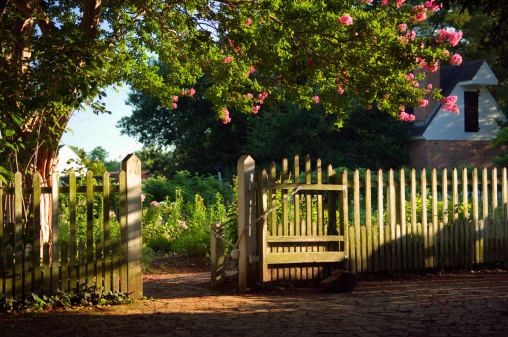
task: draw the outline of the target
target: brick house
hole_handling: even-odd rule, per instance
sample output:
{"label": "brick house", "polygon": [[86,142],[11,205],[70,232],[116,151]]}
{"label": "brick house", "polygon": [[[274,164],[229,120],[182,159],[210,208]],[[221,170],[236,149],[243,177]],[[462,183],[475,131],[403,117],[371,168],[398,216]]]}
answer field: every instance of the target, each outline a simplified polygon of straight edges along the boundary
{"label": "brick house", "polygon": [[[461,64],[463,65],[444,67],[434,73],[426,72],[426,79],[420,82],[420,87],[432,83],[434,87],[441,87],[443,96],[458,96],[457,103],[460,112],[457,116],[454,112],[444,112],[440,103],[434,100],[429,100],[427,107],[414,107],[415,121],[409,129],[412,139],[408,144],[411,155],[411,166],[416,169],[429,168],[434,168],[438,169],[460,167],[464,165],[471,165],[479,168],[484,167],[492,167],[491,159],[499,154],[500,149],[489,147],[489,143],[500,130],[496,123],[496,119],[508,120],[487,87],[499,84],[497,79],[486,61],[482,60]],[[419,69],[414,73],[423,71]]]}

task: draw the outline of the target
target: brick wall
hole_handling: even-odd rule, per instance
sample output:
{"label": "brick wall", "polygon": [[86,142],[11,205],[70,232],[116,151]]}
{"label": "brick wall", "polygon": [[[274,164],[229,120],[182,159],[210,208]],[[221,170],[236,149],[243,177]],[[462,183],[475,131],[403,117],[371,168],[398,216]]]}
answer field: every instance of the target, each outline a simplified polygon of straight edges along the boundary
{"label": "brick wall", "polygon": [[[433,88],[440,88],[440,69],[434,72],[426,71],[422,68],[418,68],[413,71],[415,78],[419,73],[425,72],[425,79],[418,81],[419,85],[421,89],[427,88],[428,84],[432,84]],[[428,100],[429,104],[423,108],[418,106],[414,108],[415,122],[425,122],[437,105],[438,101],[429,96],[424,98]]]}
{"label": "brick wall", "polygon": [[456,167],[459,168],[465,164],[480,168],[486,167],[491,168],[492,166],[491,159],[499,155],[503,148],[493,148],[489,147],[489,141],[450,141],[442,140],[438,141],[414,140],[408,144],[411,155],[411,163],[410,167],[419,170],[423,168],[435,168],[439,170],[444,168],[451,169]]}

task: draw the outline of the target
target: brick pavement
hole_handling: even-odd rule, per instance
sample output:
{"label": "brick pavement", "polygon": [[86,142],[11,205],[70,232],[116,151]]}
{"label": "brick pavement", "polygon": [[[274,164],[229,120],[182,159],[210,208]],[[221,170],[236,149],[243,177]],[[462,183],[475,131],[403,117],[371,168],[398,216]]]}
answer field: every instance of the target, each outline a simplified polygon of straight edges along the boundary
{"label": "brick pavement", "polygon": [[300,291],[287,290],[270,293],[266,292],[242,296],[222,295],[215,294],[200,283],[208,281],[209,273],[164,275],[155,277],[145,276],[145,295],[152,296],[152,300],[141,301],[132,305],[69,314],[60,313],[12,318],[0,317],[0,331],[20,336],[33,334],[34,330],[29,327],[35,318],[40,324],[36,335],[67,336],[71,335],[134,336],[360,336],[506,336],[508,329],[508,271],[480,272],[451,276],[410,277],[394,280],[360,281],[352,294],[334,294],[315,289]]}

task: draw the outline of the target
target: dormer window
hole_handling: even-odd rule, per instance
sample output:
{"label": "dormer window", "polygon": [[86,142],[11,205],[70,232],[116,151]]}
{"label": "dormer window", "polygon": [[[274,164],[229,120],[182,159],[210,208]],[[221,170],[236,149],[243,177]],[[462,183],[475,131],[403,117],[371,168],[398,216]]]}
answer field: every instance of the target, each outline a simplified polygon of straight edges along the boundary
{"label": "dormer window", "polygon": [[479,132],[479,121],[478,104],[478,100],[479,94],[475,91],[464,91],[464,114],[465,128],[465,132]]}

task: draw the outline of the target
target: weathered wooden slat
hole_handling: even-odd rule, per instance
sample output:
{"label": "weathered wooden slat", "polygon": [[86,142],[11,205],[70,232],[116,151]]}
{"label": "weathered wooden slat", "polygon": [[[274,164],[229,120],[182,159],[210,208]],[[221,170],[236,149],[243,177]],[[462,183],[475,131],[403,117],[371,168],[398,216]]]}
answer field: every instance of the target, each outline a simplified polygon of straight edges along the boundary
{"label": "weathered wooden slat", "polygon": [[120,269],[119,252],[120,248],[117,240],[113,238],[112,243],[112,290],[116,292],[120,291],[120,285],[119,287],[120,279],[119,281],[120,275]]}
{"label": "weathered wooden slat", "polygon": [[[318,236],[322,236],[324,233],[324,229],[323,214],[324,210],[323,205],[323,191],[316,191],[317,197],[317,231],[315,232]],[[322,164],[319,158],[316,163],[316,176],[318,184],[323,184]],[[324,273],[324,268],[321,264],[318,268],[318,277],[322,280]],[[323,245],[317,245],[316,247],[318,252],[324,252],[324,248]]]}
{"label": "weathered wooden slat", "polygon": [[69,249],[70,279],[70,291],[76,292],[79,287],[78,275],[79,271],[79,267],[77,263],[77,253],[78,255],[76,232],[76,203],[77,195],[76,190],[77,190],[75,173],[71,172],[69,176],[69,224],[70,228],[69,239]]}
{"label": "weathered wooden slat", "polygon": [[18,297],[22,295],[22,285],[23,281],[22,276],[22,261],[23,251],[22,234],[23,230],[22,225],[22,211],[23,203],[21,190],[22,184],[22,176],[20,172],[16,172],[15,177],[14,212],[14,221],[15,225],[14,232],[14,251],[15,281],[13,289],[13,296],[14,298]]}
{"label": "weathered wooden slat", "polygon": [[[337,206],[337,192],[333,191],[327,191],[328,201],[328,223],[325,224],[325,235],[337,235],[337,220],[336,216]],[[328,165],[327,170],[327,184],[334,184],[336,181],[336,174],[331,165]],[[326,247],[326,251],[339,251],[339,247],[338,243],[329,243]],[[326,269],[327,276],[331,274],[331,272],[340,267],[333,265],[327,265],[327,271]]]}
{"label": "weathered wooden slat", "polygon": [[432,215],[433,231],[429,233],[429,238],[430,252],[429,256],[431,268],[439,264],[438,254],[439,250],[438,233],[439,224],[438,217],[438,211],[437,207],[438,201],[437,178],[437,171],[434,167],[431,174],[432,196]]}
{"label": "weathered wooden slat", "polygon": [[354,186],[353,190],[354,210],[354,219],[355,241],[355,246],[356,248],[354,254],[355,254],[356,268],[357,273],[362,271],[362,251],[360,221],[360,191],[359,170],[354,170],[353,180]]}
{"label": "weathered wooden slat", "polygon": [[43,294],[48,295],[50,295],[52,290],[51,287],[51,280],[50,257],[50,247],[49,243],[44,243],[43,248]]}
{"label": "weathered wooden slat", "polygon": [[[269,218],[270,216],[270,229],[271,235],[278,235],[277,214],[275,211],[270,213]],[[277,190],[274,189],[270,189],[269,200],[269,204],[271,209],[277,205],[277,201],[276,196]],[[276,166],[273,161],[270,165],[270,175],[268,185],[273,182],[277,181],[276,174]],[[271,270],[271,281],[278,281],[278,268],[272,266],[268,266],[269,270]],[[272,245],[270,249],[272,253],[278,252],[278,245]]]}
{"label": "weathered wooden slat", "polygon": [[51,237],[52,235],[51,250],[51,291],[56,292],[59,287],[59,253],[58,249],[59,245],[59,236],[58,213],[59,200],[58,185],[58,173],[56,172],[51,175],[52,183],[52,224],[52,230]]}
{"label": "weathered wooden slat", "polygon": [[406,207],[405,184],[405,172],[403,168],[399,172],[399,180],[400,184],[398,194],[399,192],[399,198],[398,209],[400,221],[401,232],[399,237],[401,237],[400,243],[401,245],[401,258],[398,259],[402,262],[401,269],[408,269],[408,233],[406,223]]}
{"label": "weathered wooden slat", "polygon": [[344,242],[344,236],[340,235],[324,235],[322,236],[268,236],[265,240],[269,243],[308,243],[329,242]]}
{"label": "weathered wooden slat", "polygon": [[361,237],[360,239],[361,245],[361,272],[367,272],[368,268],[367,241],[367,234],[366,227],[362,225],[360,233]]}
{"label": "weathered wooden slat", "polygon": [[[310,191],[306,190],[305,194],[306,200],[306,235],[316,235],[312,230],[313,219],[312,218],[312,196]],[[306,155],[305,160],[305,184],[311,184],[311,160],[310,155]],[[313,279],[317,274],[317,268],[307,267],[307,279]],[[314,247],[313,245],[307,245],[307,252],[312,252]]]}
{"label": "weathered wooden slat", "polygon": [[[349,250],[348,227],[348,189],[339,192],[339,213],[340,219],[339,230],[339,234],[344,235],[345,239],[345,244],[343,250],[347,252]],[[348,171],[344,170],[341,175],[340,181],[341,181],[343,185],[347,185],[347,172]]]}
{"label": "weathered wooden slat", "polygon": [[488,255],[489,249],[489,234],[488,236],[489,219],[488,215],[489,211],[489,206],[488,202],[489,198],[488,193],[488,185],[487,181],[488,175],[488,171],[485,167],[482,172],[482,194],[483,200],[482,207],[483,205],[482,217],[483,221],[480,229],[481,233],[480,247],[481,257],[481,263],[491,262]]}
{"label": "weathered wooden slat", "polygon": [[386,256],[387,246],[385,241],[383,215],[384,211],[383,190],[383,174],[381,169],[379,169],[377,174],[378,180],[377,184],[378,190],[377,189],[378,203],[378,218],[379,252],[380,270],[386,270]]}
{"label": "weathered wooden slat", "polygon": [[401,270],[402,268],[401,260],[402,250],[402,243],[401,230],[401,226],[400,224],[396,224],[396,235],[397,247],[396,251],[397,257],[397,270]]}
{"label": "weathered wooden slat", "polygon": [[418,237],[417,222],[416,193],[416,173],[415,169],[412,169],[411,172],[410,182],[411,186],[411,246],[412,258],[408,260],[412,262],[409,267],[411,269],[415,269],[419,267],[418,258]]}
{"label": "weathered wooden slat", "polygon": [[40,268],[42,260],[41,255],[41,186],[41,178],[40,173],[36,172],[33,177],[33,262],[32,260],[33,268],[33,285],[34,293],[41,294],[41,289],[42,285]]}
{"label": "weathered wooden slat", "polygon": [[493,234],[494,232],[492,255],[491,259],[494,261],[500,260],[499,247],[499,243],[497,238],[499,238],[499,223],[498,214],[499,210],[498,201],[498,189],[497,172],[497,168],[493,168],[492,173],[492,197],[493,219]]}
{"label": "weathered wooden slat", "polygon": [[[282,202],[282,232],[284,236],[289,236],[289,226],[288,201]],[[282,162],[281,181],[284,183],[288,183],[289,178],[288,163],[287,158],[283,158]],[[291,279],[290,268],[284,266],[283,271],[283,277],[285,281]],[[287,199],[288,194],[288,190],[284,189],[281,192],[281,200]],[[288,245],[283,245],[283,253],[289,253],[290,251]]]}
{"label": "weathered wooden slat", "polygon": [[422,213],[422,218],[423,240],[424,267],[426,268],[430,267],[429,248],[428,228],[427,213],[427,191],[426,170],[422,168],[421,175],[421,193],[422,207],[421,205]]}
{"label": "weathered wooden slat", "polygon": [[[266,255],[268,252],[267,237],[268,239],[267,224],[268,226],[267,218],[263,216],[258,223],[257,228],[258,232],[259,258],[259,264],[260,268],[258,268],[259,274],[259,279],[263,282],[269,282],[271,279],[271,275],[269,274],[268,265],[266,259]],[[257,195],[257,219],[267,210],[267,191],[265,187],[267,182],[267,174],[266,170],[262,170],[257,172],[257,181],[259,185],[259,189]]]}
{"label": "weathered wooden slat", "polygon": [[390,232],[389,240],[391,249],[390,253],[391,263],[390,270],[397,270],[400,263],[398,263],[399,256],[396,253],[397,246],[396,227],[396,203],[394,177],[394,173],[392,169],[389,172],[388,197],[388,222],[390,229],[389,234]]}
{"label": "weathered wooden slat", "polygon": [[417,253],[418,259],[418,264],[419,268],[424,268],[425,264],[425,256],[423,252],[424,248],[424,239],[423,226],[421,223],[417,223],[417,231],[418,255]]}
{"label": "weathered wooden slat", "polygon": [[95,262],[94,267],[95,281],[95,285],[96,289],[100,291],[103,287],[103,260],[102,241],[99,239],[97,239],[95,245]]}
{"label": "weathered wooden slat", "polygon": [[103,188],[102,192],[103,196],[103,238],[104,242],[103,249],[104,262],[103,266],[104,286],[105,291],[111,291],[111,254],[110,223],[110,193],[109,172],[105,171],[103,174]]}
{"label": "weathered wooden slat", "polygon": [[127,267],[126,263],[127,249],[127,203],[126,192],[127,188],[126,183],[126,175],[124,170],[119,173],[120,191],[119,203],[120,223],[120,249],[118,257],[119,263],[119,270],[120,286],[119,291],[123,292],[127,292],[127,286],[126,282],[127,278]]}
{"label": "weathered wooden slat", "polygon": [[355,273],[358,272],[357,267],[356,247],[355,246],[356,242],[355,233],[354,227],[349,227],[349,245],[350,243],[349,252],[349,265],[351,272]]}
{"label": "weathered wooden slat", "polygon": [[61,289],[63,293],[69,292],[69,275],[68,254],[68,250],[67,243],[63,241],[61,248],[61,274],[60,278],[61,282]]}
{"label": "weathered wooden slat", "polygon": [[87,188],[86,197],[86,217],[87,221],[86,242],[86,283],[87,288],[92,286],[94,277],[94,249],[93,244],[94,240],[93,231],[93,175],[92,171],[88,171],[86,177],[86,184]]}
{"label": "weathered wooden slat", "polygon": [[5,266],[3,278],[3,294],[8,297],[15,297],[14,286],[14,278],[15,274],[14,265],[14,254],[12,245],[8,244],[4,247],[5,253],[2,262],[5,263]]}
{"label": "weathered wooden slat", "polygon": [[450,243],[451,239],[449,236],[449,231],[448,206],[448,190],[447,171],[446,167],[442,172],[442,196],[443,206],[442,210],[443,214],[442,213],[443,222],[445,230],[443,238],[444,240],[444,265],[449,266],[450,264]]}
{"label": "weathered wooden slat", "polygon": [[345,252],[302,252],[298,253],[294,252],[295,253],[267,253],[267,263],[272,264],[282,264],[305,263],[310,263],[333,262],[340,262],[344,261]]}
{"label": "weathered wooden slat", "polygon": [[85,248],[85,244],[81,239],[78,243],[78,261],[79,265],[78,286],[79,291],[84,291],[86,288],[86,267]]}
{"label": "weathered wooden slat", "polygon": [[453,223],[455,224],[458,220],[458,211],[459,207],[458,196],[458,173],[456,168],[454,168],[452,174],[452,202],[453,208],[452,206],[453,212]]}
{"label": "weathered wooden slat", "polygon": [[31,244],[26,244],[24,247],[23,261],[23,265],[22,269],[23,273],[22,277],[23,281],[22,294],[22,298],[23,300],[27,298],[27,296],[33,292],[32,285],[32,274],[30,271],[32,268],[31,260],[31,256],[33,251],[33,248]]}
{"label": "weathered wooden slat", "polygon": [[345,185],[332,185],[320,183],[314,184],[310,183],[306,184],[298,183],[269,183],[266,188],[273,189],[295,189],[299,186],[301,191],[343,191],[348,187]]}
{"label": "weathered wooden slat", "polygon": [[367,252],[366,250],[367,258],[367,271],[372,272],[374,267],[373,250],[373,245],[372,238],[373,240],[372,229],[372,213],[371,190],[371,172],[368,168],[365,172],[365,201],[366,223],[366,238]]}
{"label": "weathered wooden slat", "polygon": [[479,205],[478,194],[478,171],[474,167],[472,175],[473,185],[472,183],[473,211],[472,219],[473,221],[472,228],[474,231],[473,239],[474,241],[474,263],[480,263],[481,260],[480,255],[480,237],[479,218],[479,214],[478,209]]}

